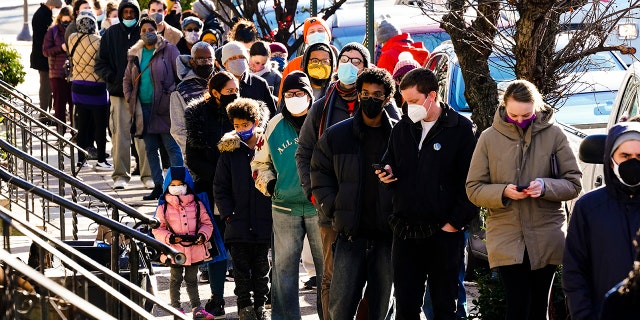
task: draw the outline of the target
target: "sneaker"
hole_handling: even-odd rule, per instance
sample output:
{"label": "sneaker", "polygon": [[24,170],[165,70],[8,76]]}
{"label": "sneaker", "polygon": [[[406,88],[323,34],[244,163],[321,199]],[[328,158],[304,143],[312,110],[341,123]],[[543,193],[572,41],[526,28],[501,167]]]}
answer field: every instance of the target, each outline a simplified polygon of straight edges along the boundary
{"label": "sneaker", "polygon": [[113,165],[106,161],[104,162],[99,162],[94,165],[94,170],[100,171],[104,171],[113,170]]}
{"label": "sneaker", "polygon": [[127,185],[128,183],[123,179],[116,179],[114,182],[113,188],[116,189],[124,189]]}
{"label": "sneaker", "polygon": [[212,295],[210,299],[205,305],[205,310],[211,314],[216,318],[214,319],[225,319],[225,302],[223,298],[213,295]]}
{"label": "sneaker", "polygon": [[88,164],[85,160],[84,162],[77,162],[76,165],[77,168],[86,168],[90,167],[89,162]]}
{"label": "sneaker", "polygon": [[207,319],[214,320],[215,318],[214,316],[207,312],[204,308],[200,307],[197,307],[193,309],[193,319]]}
{"label": "sneaker", "polygon": [[88,159],[91,160],[98,160],[97,151],[97,150],[95,147],[91,146],[89,146],[86,151],[88,152]]}
{"label": "sneaker", "polygon": [[148,189],[154,189],[155,185],[155,182],[154,184],[153,179],[148,179],[143,181],[142,181],[145,188]]}
{"label": "sneaker", "polygon": [[239,320],[257,320],[257,317],[254,309],[253,306],[248,306],[238,310]]}
{"label": "sneaker", "polygon": [[209,274],[207,270],[203,270],[205,271],[202,271],[199,277],[199,282],[202,283],[208,283],[209,281]]}
{"label": "sneaker", "polygon": [[317,281],[316,276],[313,276],[309,278],[309,280],[304,283],[304,288],[305,290],[309,290],[313,289],[317,287]]}
{"label": "sneaker", "polygon": [[261,306],[255,309],[255,312],[257,320],[271,320],[271,316],[269,311],[266,310],[266,308]]}

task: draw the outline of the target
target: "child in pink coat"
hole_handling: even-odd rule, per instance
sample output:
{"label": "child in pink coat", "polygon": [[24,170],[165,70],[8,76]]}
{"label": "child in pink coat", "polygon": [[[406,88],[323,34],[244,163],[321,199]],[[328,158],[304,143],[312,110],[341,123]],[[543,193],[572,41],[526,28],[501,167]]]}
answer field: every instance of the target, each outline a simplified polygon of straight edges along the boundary
{"label": "child in pink coat", "polygon": [[186,255],[186,262],[182,266],[171,264],[170,279],[170,300],[173,307],[181,310],[180,305],[180,288],[184,279],[187,286],[187,291],[193,312],[193,319],[214,319],[213,315],[209,314],[201,306],[197,282],[198,264],[211,260],[208,248],[211,235],[214,227],[203,203],[199,201],[193,192],[193,181],[186,167],[170,167],[164,181],[163,195],[159,198],[159,204],[156,211],[156,217],[160,222],[160,226],[152,231],[155,238],[165,243]]}

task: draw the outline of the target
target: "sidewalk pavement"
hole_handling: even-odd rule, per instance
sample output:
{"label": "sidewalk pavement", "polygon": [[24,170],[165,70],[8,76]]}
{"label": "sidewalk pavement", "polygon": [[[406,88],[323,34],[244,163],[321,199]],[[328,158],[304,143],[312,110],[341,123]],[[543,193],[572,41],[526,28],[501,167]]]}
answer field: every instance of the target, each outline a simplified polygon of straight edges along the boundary
{"label": "sidewalk pavement", "polygon": [[[3,10],[10,10],[22,7],[24,6],[25,0],[4,0],[0,1],[0,11]],[[38,5],[42,3],[46,2],[46,0],[26,0],[27,4],[29,7]]]}

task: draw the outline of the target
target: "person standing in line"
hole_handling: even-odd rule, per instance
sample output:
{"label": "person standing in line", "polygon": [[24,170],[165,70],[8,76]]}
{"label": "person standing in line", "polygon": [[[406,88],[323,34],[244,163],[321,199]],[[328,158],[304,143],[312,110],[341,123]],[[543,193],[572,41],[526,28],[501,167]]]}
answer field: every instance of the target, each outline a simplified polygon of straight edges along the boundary
{"label": "person standing in line", "polygon": [[93,11],[92,6],[89,0],[75,0],[73,3],[73,8],[72,21],[65,30],[64,38],[65,44],[69,47],[68,39],[70,35],[77,32],[76,19],[79,13],[84,10],[88,10]]}
{"label": "person standing in line", "polygon": [[48,112],[51,108],[52,101],[51,94],[51,87],[49,75],[49,67],[47,57],[45,57],[42,50],[45,36],[50,25],[53,23],[54,9],[56,9],[56,18],[63,5],[62,0],[48,0],[42,4],[35,12],[32,19],[32,28],[33,32],[32,45],[32,50],[30,56],[30,68],[38,70],[40,78],[39,97],[39,105],[41,109]]}
{"label": "person standing in line", "polygon": [[140,29],[137,23],[140,13],[138,2],[134,0],[122,0],[118,8],[119,23],[108,28],[101,39],[99,52],[95,64],[95,71],[107,84],[111,106],[109,124],[112,135],[112,154],[114,169],[112,176],[114,189],[125,189],[131,177],[131,159],[132,139],[139,157],[138,166],[140,170],[140,178],[146,188],[154,188],[155,186],[147,158],[143,139],[132,137],[131,128],[133,121],[133,113],[130,112],[128,104],[124,97],[123,86],[124,73],[127,66],[127,50],[140,39]]}
{"label": "person standing in line", "polygon": [[[251,165],[255,178],[255,187],[272,201],[273,236],[273,275],[271,291],[272,295],[272,319],[300,319],[299,292],[299,267],[305,236],[309,236],[309,242],[316,270],[322,271],[322,245],[318,223],[318,216],[314,207],[307,199],[301,187],[294,156],[297,148],[298,135],[313,100],[311,85],[307,76],[303,72],[293,71],[283,82],[284,101],[280,105],[281,112],[269,121],[265,134],[264,145],[256,153]],[[317,313],[322,316],[321,300],[317,299]],[[321,291],[318,286],[318,297]]]}
{"label": "person standing in line", "polygon": [[176,68],[176,60],[179,54],[178,49],[156,33],[156,20],[146,17],[140,20],[140,40],[128,50],[128,64],[124,75],[123,86],[124,95],[129,104],[129,110],[134,116],[134,135],[143,138],[145,145],[145,150],[155,187],[149,195],[143,197],[143,200],[156,200],[162,193],[162,187],[163,175],[160,158],[159,148],[161,143],[167,151],[172,166],[183,166],[184,163],[180,147],[170,134],[171,122],[169,109],[170,95],[175,90],[177,77]]}
{"label": "person standing in line", "polygon": [[160,0],[151,0],[148,4],[148,11],[149,17],[155,20],[158,28],[158,33],[171,44],[176,45],[182,37],[182,32],[179,30],[173,27],[164,21],[167,7],[165,2]]}
{"label": "person standing in line", "polygon": [[393,129],[386,152],[381,162],[385,170],[376,170],[379,179],[390,187],[393,193],[393,213],[388,220],[393,233],[392,260],[396,302],[396,319],[420,319],[426,283],[429,287],[436,319],[456,319],[456,303],[459,271],[464,242],[463,228],[480,212],[469,200],[465,192],[465,181],[476,140],[474,136],[471,122],[438,99],[438,82],[435,75],[428,69],[419,68],[409,71],[403,78],[399,88],[408,106],[408,111]]}
{"label": "person standing in line", "polygon": [[562,207],[562,202],[576,198],[581,190],[581,173],[568,140],[561,127],[554,124],[553,109],[545,104],[541,95],[533,84],[525,80],[515,80],[509,84],[503,95],[502,102],[496,111],[492,126],[481,134],[471,162],[466,184],[467,195],[474,204],[488,209],[486,221],[486,242],[490,267],[499,269],[505,293],[507,310],[506,319],[547,319],[548,301],[555,270],[562,261],[563,246],[566,234],[566,214]]}
{"label": "person standing in line", "polygon": [[262,78],[267,82],[272,95],[280,91],[280,87],[282,79],[280,72],[276,69],[273,69],[269,58],[271,54],[268,43],[261,41],[254,42],[249,51],[250,59],[249,64],[250,70],[253,74]]}
{"label": "person standing in line", "polygon": [[200,36],[202,31],[203,25],[202,21],[196,17],[188,17],[181,21],[182,31],[183,37],[177,42],[176,46],[179,50],[180,54],[185,55],[190,54],[192,46],[196,43],[200,41]]}
{"label": "person standing in line", "polygon": [[385,69],[371,68],[363,71],[357,78],[356,86],[358,94],[359,110],[354,116],[329,128],[318,142],[311,160],[311,182],[313,195],[324,215],[331,219],[333,228],[339,234],[333,245],[333,274],[329,296],[330,319],[354,319],[359,305],[367,290],[368,319],[393,319],[393,271],[391,261],[392,240],[393,235],[387,221],[392,212],[392,198],[389,189],[379,182],[374,168],[385,152],[391,131],[398,120],[391,117],[383,110],[386,105],[393,106],[392,99],[395,85],[391,76]]}

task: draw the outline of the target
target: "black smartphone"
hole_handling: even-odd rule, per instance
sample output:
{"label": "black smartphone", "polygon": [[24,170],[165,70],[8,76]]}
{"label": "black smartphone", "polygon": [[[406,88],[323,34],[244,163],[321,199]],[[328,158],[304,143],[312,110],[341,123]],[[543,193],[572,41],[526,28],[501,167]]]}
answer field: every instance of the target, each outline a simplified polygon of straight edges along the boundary
{"label": "black smartphone", "polygon": [[374,163],[373,165],[372,163],[372,167],[376,170],[379,170],[384,172],[388,174],[390,173],[384,168],[384,165]]}
{"label": "black smartphone", "polygon": [[528,188],[530,186],[528,185],[518,185],[517,187],[516,185],[516,190],[519,192],[521,192]]}

